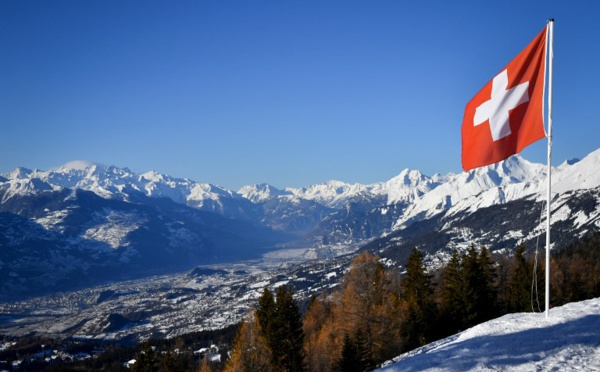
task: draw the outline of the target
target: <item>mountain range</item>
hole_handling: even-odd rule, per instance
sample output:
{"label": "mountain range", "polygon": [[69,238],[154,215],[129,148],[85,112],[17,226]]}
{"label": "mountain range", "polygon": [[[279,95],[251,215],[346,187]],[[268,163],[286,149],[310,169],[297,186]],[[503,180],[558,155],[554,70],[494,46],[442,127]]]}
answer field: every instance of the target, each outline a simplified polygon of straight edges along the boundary
{"label": "mountain range", "polygon": [[[425,251],[430,264],[440,264],[446,260],[452,249],[463,249],[472,244],[487,245],[492,251],[513,249],[521,241],[533,249],[540,236],[545,233],[546,166],[529,162],[517,155],[497,164],[458,174],[427,176],[416,170],[406,169],[389,181],[366,185],[332,181],[300,188],[279,189],[267,184],[249,185],[235,191],[216,185],[172,177],[152,171],[139,174],[128,169],[78,161],[47,171],[18,168],[0,177],[0,297],[26,296],[53,290],[80,287],[103,281],[117,280],[188,268],[201,264],[255,258],[272,249],[293,248],[304,258],[325,258],[351,252],[361,248],[370,249],[400,266],[413,246]],[[580,160],[570,160],[552,169],[552,241],[559,247],[599,229],[600,172],[600,149]]]}

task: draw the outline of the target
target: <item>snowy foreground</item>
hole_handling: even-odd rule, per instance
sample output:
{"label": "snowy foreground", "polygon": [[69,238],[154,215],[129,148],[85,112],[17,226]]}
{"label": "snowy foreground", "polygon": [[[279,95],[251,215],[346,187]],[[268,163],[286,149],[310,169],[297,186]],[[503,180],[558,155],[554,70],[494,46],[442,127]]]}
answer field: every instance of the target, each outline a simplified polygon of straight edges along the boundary
{"label": "snowy foreground", "polygon": [[600,371],[600,297],[551,309],[549,318],[545,319],[544,314],[532,313],[509,314],[494,320],[481,324],[458,334],[422,347],[397,357],[378,371],[552,371]]}

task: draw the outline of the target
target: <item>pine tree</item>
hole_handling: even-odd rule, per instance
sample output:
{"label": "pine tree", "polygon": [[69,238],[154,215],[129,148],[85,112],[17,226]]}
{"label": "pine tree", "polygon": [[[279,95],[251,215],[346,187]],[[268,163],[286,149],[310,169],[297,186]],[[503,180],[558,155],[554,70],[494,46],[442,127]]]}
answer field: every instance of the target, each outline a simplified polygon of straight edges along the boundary
{"label": "pine tree", "polygon": [[258,306],[256,310],[256,320],[260,326],[264,336],[267,340],[269,344],[275,343],[274,342],[273,338],[277,337],[273,333],[277,331],[272,325],[276,315],[276,306],[274,297],[272,292],[268,288],[264,288],[263,293],[259,299]]}
{"label": "pine tree", "polygon": [[275,312],[275,316],[271,325],[273,329],[272,333],[274,337],[269,342],[276,363],[286,371],[293,372],[303,370],[303,352],[304,336],[302,318],[300,314],[299,309],[293,297],[292,289],[281,286],[277,290]]}
{"label": "pine tree", "polygon": [[483,321],[487,307],[487,303],[489,299],[488,286],[483,268],[480,261],[480,257],[477,252],[474,245],[471,245],[466,255],[463,256],[463,270],[465,303],[464,324],[465,328],[471,327]]}
{"label": "pine tree", "polygon": [[424,345],[430,341],[432,334],[432,325],[435,321],[436,308],[433,299],[433,291],[431,281],[431,277],[427,274],[423,264],[423,257],[420,251],[415,248],[409,258],[406,267],[406,274],[401,282],[402,288],[401,299],[404,303],[406,313],[406,317],[402,323],[401,330],[404,350],[409,350]]}
{"label": "pine tree", "polygon": [[482,298],[483,301],[481,310],[482,312],[482,316],[481,321],[486,321],[495,317],[499,314],[498,305],[498,292],[496,287],[496,283],[498,276],[495,262],[493,261],[489,252],[486,247],[482,247],[479,257],[479,264],[481,268],[484,282]]}
{"label": "pine tree", "polygon": [[508,312],[509,294],[509,285],[508,285],[514,265],[513,259],[509,259],[506,255],[502,255],[497,258],[497,272],[496,289],[498,305],[498,312],[501,314],[505,314]]}
{"label": "pine tree", "polygon": [[361,372],[365,370],[360,354],[360,348],[354,340],[347,334],[345,334],[343,342],[342,354],[338,364],[337,370],[340,372]]}
{"label": "pine tree", "polygon": [[374,370],[376,366],[374,353],[376,349],[372,346],[378,341],[373,338],[373,331],[369,328],[370,324],[367,324],[367,329],[358,329],[355,335],[355,342],[358,347],[359,354],[360,360],[360,366],[363,371],[369,371]]}
{"label": "pine tree", "polygon": [[259,299],[258,307],[256,310],[256,318],[257,322],[260,326],[261,332],[270,350],[272,367],[278,369],[286,371],[301,371],[303,368],[303,353],[304,335],[302,319],[297,305],[293,297],[292,290],[281,285],[277,290],[275,299],[272,293],[269,289],[265,288],[262,295]]}
{"label": "pine tree", "polygon": [[443,271],[442,278],[439,289],[440,303],[440,337],[446,336],[457,332],[461,330],[465,329],[464,312],[464,302],[465,300],[463,274],[461,258],[456,250],[453,250],[451,258]]}
{"label": "pine tree", "polygon": [[525,248],[524,244],[521,244],[517,247],[514,259],[514,268],[508,280],[507,307],[508,312],[528,312],[532,311],[531,300],[531,287],[533,271],[533,266],[527,262],[524,256]]}

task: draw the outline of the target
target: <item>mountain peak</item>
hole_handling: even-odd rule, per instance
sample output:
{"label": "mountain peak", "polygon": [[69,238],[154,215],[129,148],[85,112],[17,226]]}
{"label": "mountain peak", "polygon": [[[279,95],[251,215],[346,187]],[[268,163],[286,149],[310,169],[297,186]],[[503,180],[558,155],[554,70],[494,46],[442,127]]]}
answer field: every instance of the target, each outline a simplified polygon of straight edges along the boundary
{"label": "mountain peak", "polygon": [[286,192],[280,190],[269,184],[265,183],[256,184],[245,186],[239,189],[237,193],[241,195],[245,198],[248,199],[254,203],[258,203],[269,200],[278,196],[286,194]]}
{"label": "mountain peak", "polygon": [[438,186],[440,182],[432,179],[424,175],[418,170],[413,170],[406,168],[399,175],[382,184],[382,191],[388,195],[387,203],[392,204],[411,201],[425,194]]}
{"label": "mountain peak", "polygon": [[421,173],[421,172],[417,170],[413,170],[406,168],[397,176],[388,181],[388,183],[393,184],[400,184],[408,186],[415,186],[422,182],[427,180],[428,178]]}
{"label": "mountain peak", "polygon": [[18,167],[6,174],[5,173],[6,178],[11,179],[23,179],[30,178],[33,172],[32,170],[27,168],[22,167]]}
{"label": "mountain peak", "polygon": [[500,162],[466,172],[467,183],[477,177],[479,183],[483,181],[492,183],[493,185],[498,186],[503,184],[516,183],[522,182],[526,180],[543,178],[546,172],[546,166],[542,164],[534,163],[524,159],[519,155],[514,155]]}
{"label": "mountain peak", "polygon": [[154,182],[161,182],[165,180],[165,179],[164,175],[156,171],[152,170],[139,175],[141,176],[140,177],[146,180]]}

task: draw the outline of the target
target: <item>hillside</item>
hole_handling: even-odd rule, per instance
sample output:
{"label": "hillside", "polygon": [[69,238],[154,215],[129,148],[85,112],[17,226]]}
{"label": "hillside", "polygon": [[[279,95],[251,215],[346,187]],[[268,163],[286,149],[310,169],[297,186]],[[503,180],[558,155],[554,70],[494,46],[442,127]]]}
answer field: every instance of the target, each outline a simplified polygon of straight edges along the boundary
{"label": "hillside", "polygon": [[541,313],[523,313],[509,314],[476,326],[465,331],[406,353],[399,356],[378,371],[398,371],[408,372],[415,371],[443,372],[464,371],[596,371],[600,370],[600,297],[551,309],[548,320]]}

